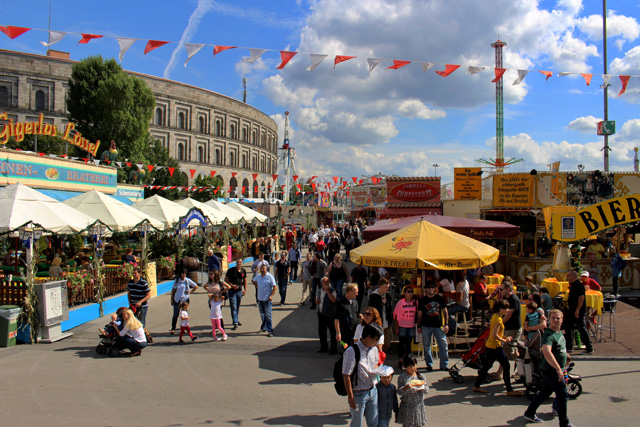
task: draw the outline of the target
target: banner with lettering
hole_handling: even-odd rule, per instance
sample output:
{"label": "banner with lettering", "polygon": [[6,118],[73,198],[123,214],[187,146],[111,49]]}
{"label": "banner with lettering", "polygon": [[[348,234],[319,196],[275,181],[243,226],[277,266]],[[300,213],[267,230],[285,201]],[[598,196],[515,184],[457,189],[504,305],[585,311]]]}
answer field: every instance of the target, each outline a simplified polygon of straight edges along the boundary
{"label": "banner with lettering", "polygon": [[410,203],[440,202],[440,178],[413,178],[387,177],[387,199],[388,203],[399,203],[403,204]]}
{"label": "banner with lettering", "polygon": [[473,168],[454,168],[454,200],[481,200],[482,196],[481,187],[481,167],[475,167]]}
{"label": "banner with lettering", "polygon": [[528,174],[503,174],[493,176],[493,207],[533,207],[534,201],[535,176]]}

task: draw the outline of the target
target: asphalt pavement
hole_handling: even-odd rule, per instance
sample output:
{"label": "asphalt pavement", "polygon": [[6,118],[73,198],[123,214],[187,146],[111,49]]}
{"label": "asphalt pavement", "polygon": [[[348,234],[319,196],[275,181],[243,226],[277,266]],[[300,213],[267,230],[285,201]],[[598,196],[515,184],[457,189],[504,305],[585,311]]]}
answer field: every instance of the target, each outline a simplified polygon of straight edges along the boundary
{"label": "asphalt pavement", "polygon": [[[180,345],[177,335],[169,335],[172,310],[168,294],[151,299],[146,323],[155,340],[138,358],[115,358],[97,354],[98,329],[108,322],[107,316],[73,329],[74,336],[53,344],[24,345],[0,350],[2,390],[0,422],[5,425],[22,426],[42,425],[55,426],[171,426],[223,425],[334,426],[349,425],[347,398],[338,396],[333,389],[332,369],[337,357],[318,353],[316,314],[307,306],[299,306],[301,285],[297,283],[289,286],[286,306],[274,305],[275,338],[258,333],[260,320],[252,287],[244,298],[240,311],[241,326],[237,330],[227,329],[229,340],[213,342],[205,292],[200,289],[193,295],[190,307],[191,327],[200,339]],[[575,426],[637,426],[640,415],[636,389],[640,376],[640,363],[632,357],[614,359],[600,355],[596,344],[596,358],[578,357],[573,373],[583,376],[583,395],[569,403],[569,416]],[[456,385],[446,373],[437,371],[425,373],[430,389],[425,402],[429,425],[492,426],[525,425],[522,415],[528,402],[527,397],[506,397],[502,383],[492,383],[486,386],[489,395],[477,395],[471,390],[476,371],[463,367],[464,383]],[[555,425],[549,403],[538,412],[548,425]],[[226,323],[230,324],[229,307],[222,308]],[[395,366],[396,358],[390,355],[391,365]]]}

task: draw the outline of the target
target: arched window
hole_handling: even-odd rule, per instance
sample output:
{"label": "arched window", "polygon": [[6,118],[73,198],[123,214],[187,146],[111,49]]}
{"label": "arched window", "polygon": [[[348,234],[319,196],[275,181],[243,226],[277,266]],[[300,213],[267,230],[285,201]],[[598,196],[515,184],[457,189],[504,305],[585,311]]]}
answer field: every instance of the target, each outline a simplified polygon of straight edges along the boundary
{"label": "arched window", "polygon": [[156,108],[155,113],[155,125],[162,126],[163,124],[163,112],[161,108]]}
{"label": "arched window", "polygon": [[264,148],[265,148],[266,142],[266,137],[264,133],[262,133],[261,138],[261,147]]}
{"label": "arched window", "polygon": [[230,191],[229,196],[232,197],[237,197],[237,191],[236,193],[237,185],[237,179],[234,177],[232,177],[229,183]]}
{"label": "arched window", "polygon": [[181,129],[185,129],[186,127],[185,113],[183,112],[179,112],[178,117],[178,128]]}
{"label": "arched window", "polygon": [[215,164],[220,165],[222,163],[221,160],[221,151],[220,149],[216,149],[215,152]]}
{"label": "arched window", "polygon": [[9,92],[8,88],[4,86],[0,86],[0,107],[9,107]]}
{"label": "arched window", "polygon": [[252,164],[251,169],[255,171],[257,166],[257,160],[255,156],[252,159]]}
{"label": "arched window", "polygon": [[264,180],[261,185],[261,189],[260,187],[261,193],[261,197],[264,198],[265,198],[265,192],[266,186]]}
{"label": "arched window", "polygon": [[230,134],[231,139],[237,139],[236,136],[236,128],[235,124],[231,124],[230,129]]}
{"label": "arched window", "polygon": [[246,154],[243,154],[242,157],[242,168],[247,168],[247,158]]}
{"label": "arched window", "polygon": [[242,191],[242,195],[245,197],[249,197],[249,181],[246,179],[244,179],[242,185],[244,191]]}
{"label": "arched window", "polygon": [[261,159],[260,171],[262,172],[266,172],[265,167],[265,159],[263,159],[265,158]]}
{"label": "arched window", "polygon": [[254,130],[252,133],[252,144],[254,144],[255,146],[256,142],[256,133]]}
{"label": "arched window", "polygon": [[259,185],[257,181],[255,179],[252,186],[252,189],[253,197],[256,198],[258,197],[258,192],[259,190],[258,185]]}
{"label": "arched window", "polygon": [[201,163],[204,163],[204,147],[202,146],[198,146],[197,157],[197,161]]}
{"label": "arched window", "polygon": [[35,106],[37,111],[41,111],[46,109],[45,98],[45,94],[42,90],[38,90],[35,94]]}
{"label": "arched window", "polygon": [[231,167],[235,167],[235,152],[231,151],[233,152],[230,152],[230,162],[229,166]]}
{"label": "arched window", "polygon": [[248,132],[247,128],[243,128],[242,131],[242,141],[244,142],[248,142]]}
{"label": "arched window", "polygon": [[216,120],[216,136],[221,136],[221,122],[220,120]]}
{"label": "arched window", "polygon": [[185,156],[184,148],[184,144],[180,143],[178,143],[177,147],[178,153],[177,151],[177,156],[179,161],[183,161],[185,160],[184,156]]}
{"label": "arched window", "polygon": [[205,122],[205,118],[202,116],[200,116],[198,120],[199,132],[201,133],[205,133],[205,129],[206,125]]}

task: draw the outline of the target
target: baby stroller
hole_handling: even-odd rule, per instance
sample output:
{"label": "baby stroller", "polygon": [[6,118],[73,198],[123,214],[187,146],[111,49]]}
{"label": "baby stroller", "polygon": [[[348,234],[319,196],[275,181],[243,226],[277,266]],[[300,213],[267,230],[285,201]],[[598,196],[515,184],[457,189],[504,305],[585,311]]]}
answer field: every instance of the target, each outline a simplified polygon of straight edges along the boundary
{"label": "baby stroller", "polygon": [[107,354],[112,357],[116,357],[120,355],[121,351],[117,348],[116,344],[118,337],[118,332],[114,326],[110,323],[105,325],[104,329],[99,329],[101,341],[96,348],[96,352],[99,354]]}
{"label": "baby stroller", "polygon": [[[487,328],[476,340],[472,346],[471,349],[462,355],[461,360],[452,366],[449,371],[449,375],[456,384],[462,384],[464,379],[462,375],[459,374],[460,370],[465,367],[470,367],[477,370],[480,370],[482,366],[481,356],[486,350],[485,344],[491,331]],[[487,375],[483,382],[490,382],[494,379],[488,374]],[[457,366],[462,363],[462,366]]]}

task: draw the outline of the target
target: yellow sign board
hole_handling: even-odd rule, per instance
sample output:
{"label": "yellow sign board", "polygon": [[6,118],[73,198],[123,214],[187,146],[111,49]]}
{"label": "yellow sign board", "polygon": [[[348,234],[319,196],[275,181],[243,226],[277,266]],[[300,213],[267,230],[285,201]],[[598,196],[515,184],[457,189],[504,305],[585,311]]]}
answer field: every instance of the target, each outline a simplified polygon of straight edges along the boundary
{"label": "yellow sign board", "polygon": [[455,200],[479,200],[482,198],[481,185],[481,167],[475,167],[473,168],[454,168],[454,196]]}
{"label": "yellow sign board", "polygon": [[532,207],[534,199],[534,176],[527,174],[508,174],[500,175],[493,175],[493,207]]}
{"label": "yellow sign board", "polygon": [[603,201],[603,202],[591,205],[572,214],[552,214],[552,238],[559,241],[575,241],[580,240],[604,230],[627,223],[640,221],[640,194],[633,194]]}

